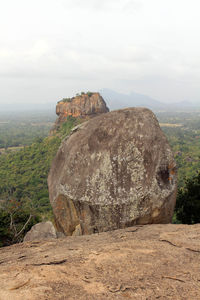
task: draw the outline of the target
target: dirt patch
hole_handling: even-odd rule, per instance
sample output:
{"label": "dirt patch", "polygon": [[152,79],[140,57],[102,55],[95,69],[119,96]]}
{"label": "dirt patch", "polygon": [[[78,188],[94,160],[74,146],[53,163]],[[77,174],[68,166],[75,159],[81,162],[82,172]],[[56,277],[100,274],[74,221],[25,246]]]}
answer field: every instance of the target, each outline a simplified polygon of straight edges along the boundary
{"label": "dirt patch", "polygon": [[0,300],[42,300],[87,299],[91,300],[114,299],[146,299],[150,300],[159,299],[175,299],[195,300],[200,299],[200,277],[199,273],[200,257],[200,225],[173,225],[152,225],[140,226],[87,236],[71,237],[43,242],[28,242],[0,249]]}

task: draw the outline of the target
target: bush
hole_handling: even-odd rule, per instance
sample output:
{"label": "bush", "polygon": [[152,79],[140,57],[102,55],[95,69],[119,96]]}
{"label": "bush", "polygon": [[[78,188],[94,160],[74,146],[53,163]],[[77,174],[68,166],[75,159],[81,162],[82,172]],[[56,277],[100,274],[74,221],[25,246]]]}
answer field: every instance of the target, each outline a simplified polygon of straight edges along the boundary
{"label": "bush", "polygon": [[0,247],[5,246],[6,246],[19,242],[23,241],[23,239],[26,233],[30,230],[32,226],[41,221],[41,217],[29,207],[28,209],[27,204],[28,203],[21,202],[14,200],[6,202],[6,207],[1,207],[0,210]]}
{"label": "bush", "polygon": [[191,224],[200,223],[200,172],[197,176],[191,179],[186,182],[186,186],[183,188],[179,189],[178,193],[176,206],[175,211],[177,221],[182,223],[185,224]]}
{"label": "bush", "polygon": [[7,245],[9,245],[9,241],[13,240],[12,239],[11,233],[9,227],[10,229],[10,217],[9,213],[5,211],[2,209],[0,209],[0,247]]}
{"label": "bush", "polygon": [[87,94],[90,98],[93,94],[92,92],[88,91]]}
{"label": "bush", "polygon": [[60,101],[62,102],[66,102],[64,103],[68,102],[72,102],[72,98],[64,98]]}
{"label": "bush", "polygon": [[62,135],[62,139],[63,138],[68,135],[69,135],[73,127],[74,127],[80,123],[80,121],[76,118],[72,116],[68,116],[66,120],[62,125],[60,129],[60,134]]}

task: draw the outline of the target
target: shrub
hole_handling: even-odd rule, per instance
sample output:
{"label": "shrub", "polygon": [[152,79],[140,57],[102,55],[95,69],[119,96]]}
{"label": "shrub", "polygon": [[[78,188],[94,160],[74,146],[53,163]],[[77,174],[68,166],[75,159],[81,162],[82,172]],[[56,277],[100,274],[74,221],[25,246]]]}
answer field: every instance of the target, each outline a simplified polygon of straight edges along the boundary
{"label": "shrub", "polygon": [[179,189],[178,193],[176,206],[175,210],[176,218],[179,222],[186,224],[191,224],[200,223],[200,172],[197,176],[191,179],[186,182],[186,186],[183,188]]}
{"label": "shrub", "polygon": [[28,206],[28,201],[26,204],[24,201],[20,202],[16,200],[11,200],[7,202],[6,201],[6,206],[0,208],[0,247],[9,245],[14,244],[14,243],[23,241],[24,235],[30,230],[32,226],[41,221],[41,218],[38,213],[37,213],[32,209]]}
{"label": "shrub", "polygon": [[62,102],[66,102],[64,103],[68,102],[72,102],[72,98],[64,98],[60,101]]}
{"label": "shrub", "polygon": [[90,98],[93,94],[92,92],[88,91],[87,94]]}

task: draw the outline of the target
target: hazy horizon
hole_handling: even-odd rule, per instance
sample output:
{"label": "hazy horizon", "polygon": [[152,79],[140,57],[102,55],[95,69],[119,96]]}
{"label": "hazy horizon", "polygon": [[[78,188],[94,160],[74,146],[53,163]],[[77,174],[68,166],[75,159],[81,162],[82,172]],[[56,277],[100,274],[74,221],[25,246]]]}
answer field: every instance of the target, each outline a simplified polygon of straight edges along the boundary
{"label": "hazy horizon", "polygon": [[142,94],[164,103],[173,103],[186,101],[200,105],[200,61],[199,57],[200,43],[198,36],[200,25],[199,15],[200,3],[196,0],[172,0],[165,2],[157,0],[84,0],[42,0],[18,1],[8,0],[1,3],[0,20],[1,31],[0,36],[0,110],[6,107],[32,104],[39,105],[55,105],[57,101],[65,97],[72,96],[83,91],[99,91],[106,88],[125,94],[135,93]]}
{"label": "hazy horizon", "polygon": [[[170,103],[162,102],[147,95],[139,94],[134,92],[127,94],[123,93],[119,93],[113,90],[109,89],[104,89],[95,92],[99,92],[105,101],[110,110],[121,109],[127,107],[134,107],[138,106],[145,107],[149,108],[155,112],[162,111],[166,111],[170,112],[175,111],[179,112],[182,111],[187,112],[196,111],[196,110],[200,111],[200,103],[197,104],[186,101]],[[12,116],[13,112],[20,113],[26,112],[28,113],[32,112],[56,114],[56,105],[58,101],[63,99],[56,99],[55,101],[38,103],[32,102],[26,101],[28,102],[15,103],[17,102],[11,103],[4,103],[1,105],[0,114],[4,112],[8,115]]]}

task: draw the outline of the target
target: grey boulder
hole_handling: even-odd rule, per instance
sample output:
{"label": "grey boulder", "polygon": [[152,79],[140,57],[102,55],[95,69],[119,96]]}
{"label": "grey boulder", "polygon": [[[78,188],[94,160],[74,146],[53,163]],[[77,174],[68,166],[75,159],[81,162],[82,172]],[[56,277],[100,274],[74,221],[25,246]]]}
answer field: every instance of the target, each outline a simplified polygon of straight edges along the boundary
{"label": "grey boulder", "polygon": [[77,235],[88,234],[122,228],[136,224],[171,223],[176,200],[177,182],[176,165],[168,141],[161,129],[155,115],[147,108],[129,108],[102,114],[84,123],[66,139],[62,143],[52,164],[48,179],[50,200],[53,210],[57,229],[67,235]]}
{"label": "grey boulder", "polygon": [[28,241],[41,240],[53,239],[57,238],[57,235],[56,230],[52,222],[48,221],[46,222],[42,222],[35,224],[37,225],[32,226],[31,230],[28,232],[27,233],[24,238],[24,242]]}

